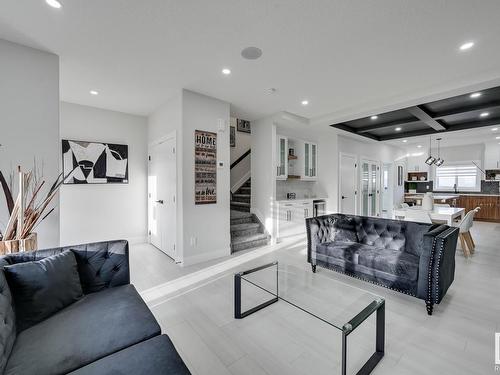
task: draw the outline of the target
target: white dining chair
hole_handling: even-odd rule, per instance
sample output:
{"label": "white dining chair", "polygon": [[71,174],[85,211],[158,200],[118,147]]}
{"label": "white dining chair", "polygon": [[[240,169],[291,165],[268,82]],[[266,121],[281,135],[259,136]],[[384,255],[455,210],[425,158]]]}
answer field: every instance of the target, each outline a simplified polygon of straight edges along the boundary
{"label": "white dining chair", "polygon": [[406,209],[410,207],[409,204],[405,203],[401,203],[400,206],[401,207],[399,208]]}
{"label": "white dining chair", "polygon": [[475,245],[469,230],[473,227],[473,218],[477,211],[475,209],[468,212],[465,216],[457,225],[459,229],[459,237],[463,253],[466,258],[473,254],[475,249]]}
{"label": "white dining chair", "polygon": [[407,221],[419,222],[424,223],[432,224],[432,221],[427,211],[414,209],[409,209],[405,211],[405,216],[404,220]]}

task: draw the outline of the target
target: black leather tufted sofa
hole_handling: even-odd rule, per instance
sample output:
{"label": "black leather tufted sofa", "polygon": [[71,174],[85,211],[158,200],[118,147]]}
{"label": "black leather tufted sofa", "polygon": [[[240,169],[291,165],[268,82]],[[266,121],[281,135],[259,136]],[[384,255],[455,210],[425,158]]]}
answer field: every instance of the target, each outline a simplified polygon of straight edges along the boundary
{"label": "black leather tufted sofa", "polygon": [[[189,375],[189,371],[178,354],[168,336],[162,335],[160,327],[152,314],[130,281],[129,268],[128,245],[127,241],[110,241],[7,255],[0,258],[0,373],[8,375],[20,374],[27,375],[71,374],[84,375],[123,374],[139,374],[158,375],[162,374]],[[84,296],[76,302],[37,324],[20,332],[16,332],[16,318],[11,294],[3,269],[4,265],[33,261],[62,252],[69,249],[75,254]]]}
{"label": "black leather tufted sofa", "polygon": [[432,315],[433,305],[440,303],[454,279],[456,245],[458,237],[458,229],[444,225],[437,225],[340,214],[333,214],[306,219],[308,242],[307,260],[312,266],[313,272],[316,272],[316,266],[327,268],[425,300],[428,314]]}

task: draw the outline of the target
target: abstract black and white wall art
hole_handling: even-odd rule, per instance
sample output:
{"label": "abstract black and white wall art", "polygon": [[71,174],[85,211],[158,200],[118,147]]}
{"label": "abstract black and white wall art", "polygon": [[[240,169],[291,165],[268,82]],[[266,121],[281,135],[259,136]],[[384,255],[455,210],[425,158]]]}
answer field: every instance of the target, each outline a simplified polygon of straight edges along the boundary
{"label": "abstract black and white wall art", "polygon": [[67,140],[62,140],[63,170],[65,178],[64,184],[97,184],[120,183],[128,183],[128,146],[116,144]]}

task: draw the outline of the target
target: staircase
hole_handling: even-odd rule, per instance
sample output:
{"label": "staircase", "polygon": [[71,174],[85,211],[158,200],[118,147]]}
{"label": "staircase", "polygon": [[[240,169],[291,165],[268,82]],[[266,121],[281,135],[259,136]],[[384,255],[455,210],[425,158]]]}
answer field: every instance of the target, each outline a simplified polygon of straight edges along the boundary
{"label": "staircase", "polygon": [[231,232],[231,243],[232,251],[234,252],[266,245],[270,242],[270,236],[265,231],[263,226],[254,214],[250,213],[250,203],[251,181],[250,179],[232,195],[231,206],[231,224],[230,228]]}

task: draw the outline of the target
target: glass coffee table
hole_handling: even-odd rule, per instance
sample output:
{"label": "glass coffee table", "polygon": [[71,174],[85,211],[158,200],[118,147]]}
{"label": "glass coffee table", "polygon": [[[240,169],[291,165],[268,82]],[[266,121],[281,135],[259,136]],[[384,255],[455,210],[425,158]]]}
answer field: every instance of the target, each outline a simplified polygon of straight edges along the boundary
{"label": "glass coffee table", "polygon": [[[370,374],[384,355],[385,337],[385,300],[381,297],[344,283],[310,271],[291,265],[274,262],[234,274],[234,315],[236,319],[242,319],[278,301],[282,301],[340,331],[342,335],[342,346],[341,375],[347,375],[347,361],[348,337],[368,318],[376,312],[376,320],[375,351],[368,360],[356,374],[361,375]],[[248,295],[242,301],[242,288],[257,288],[262,295],[258,299]],[[249,307],[243,311],[241,302]]]}

